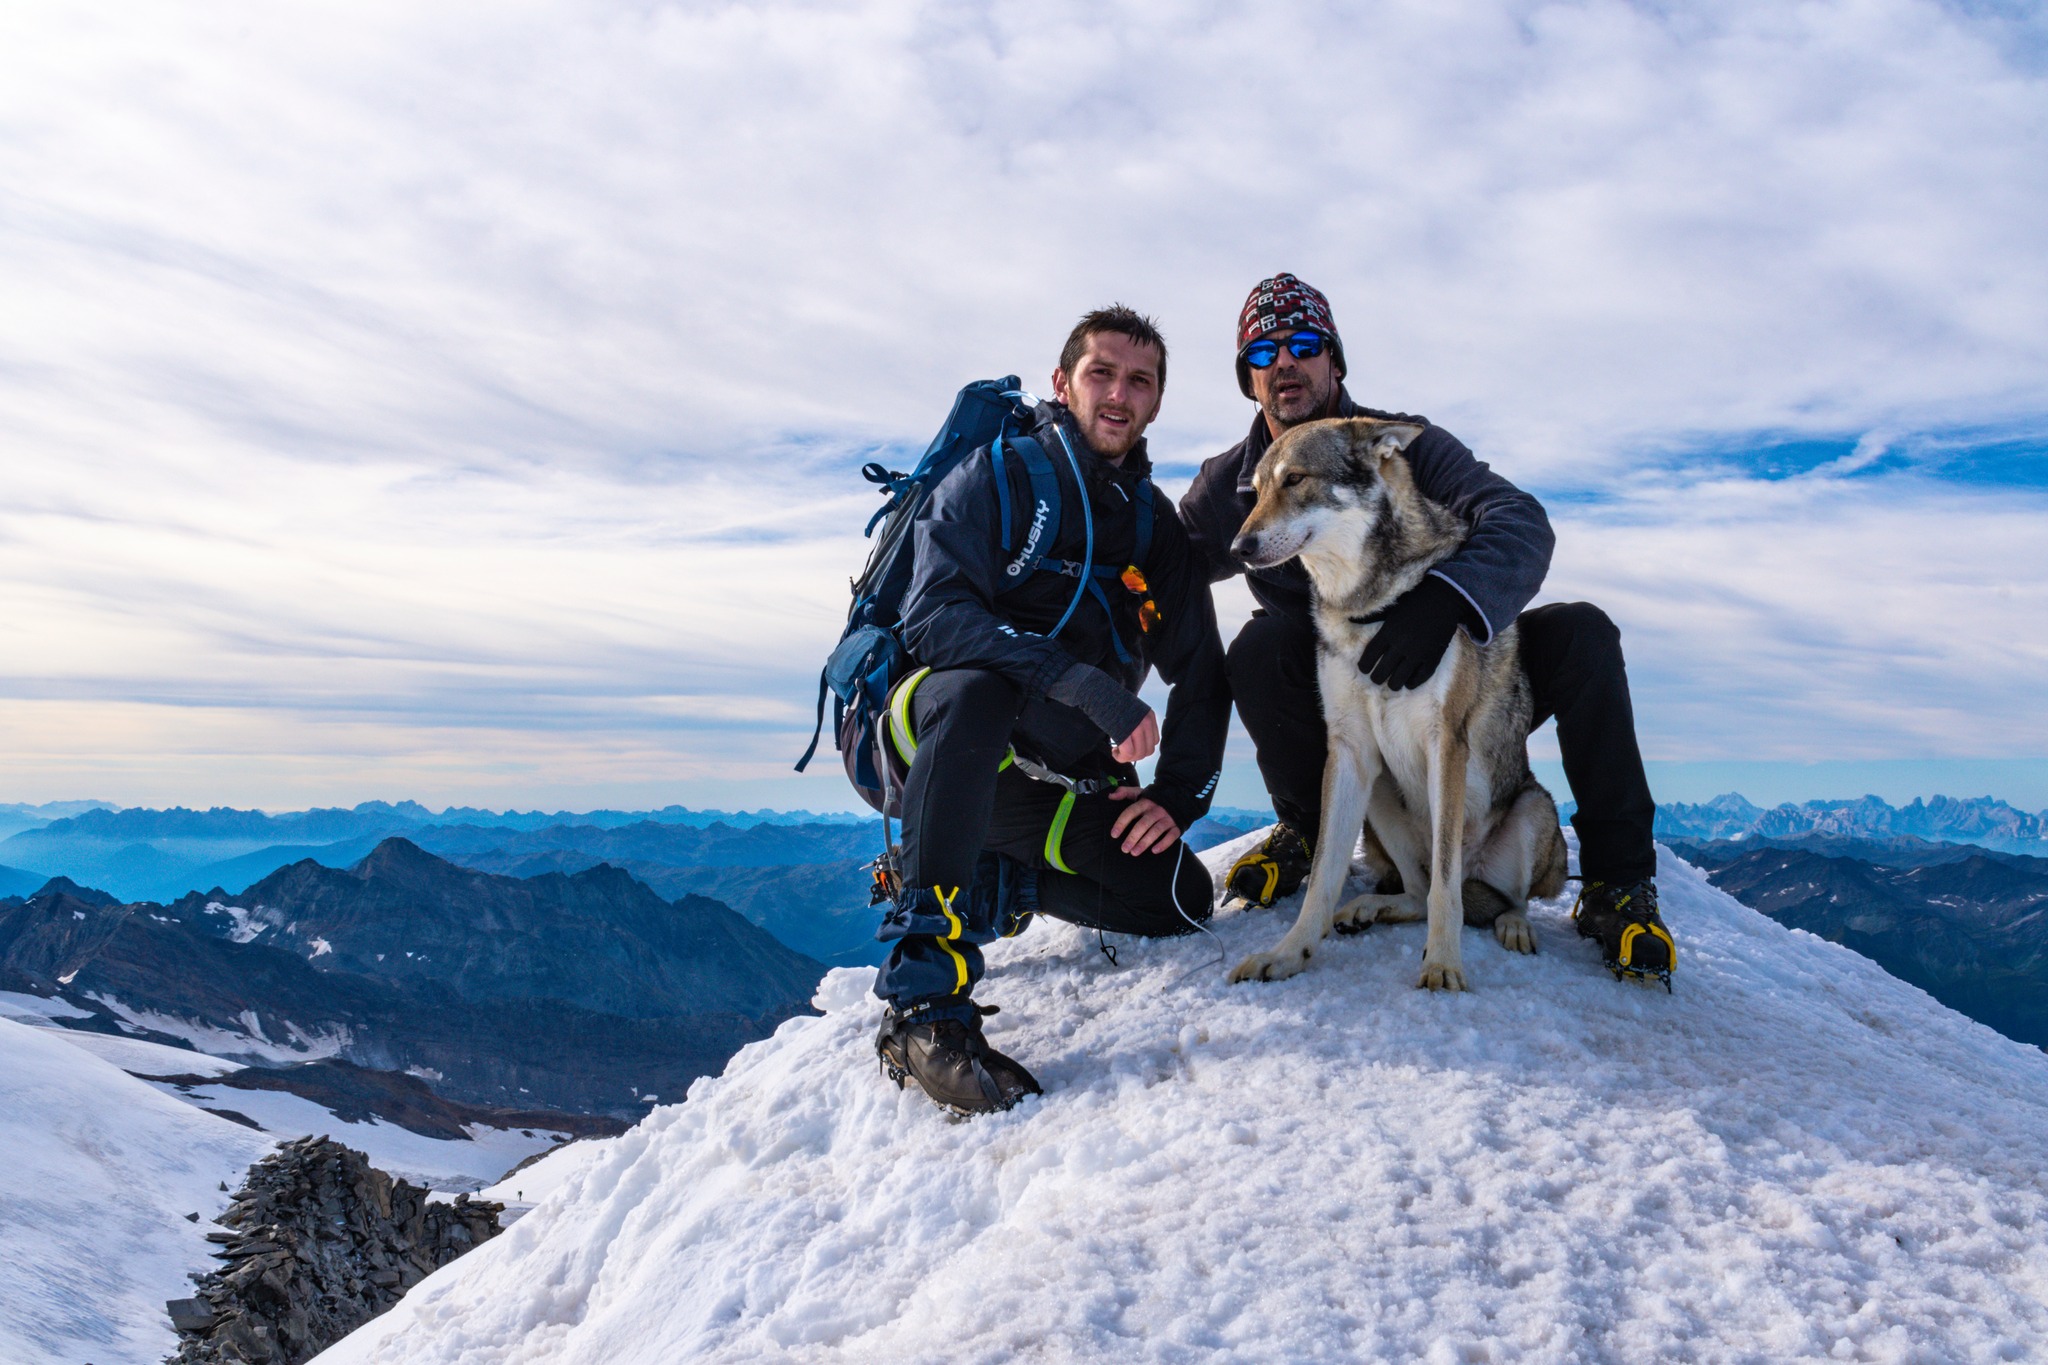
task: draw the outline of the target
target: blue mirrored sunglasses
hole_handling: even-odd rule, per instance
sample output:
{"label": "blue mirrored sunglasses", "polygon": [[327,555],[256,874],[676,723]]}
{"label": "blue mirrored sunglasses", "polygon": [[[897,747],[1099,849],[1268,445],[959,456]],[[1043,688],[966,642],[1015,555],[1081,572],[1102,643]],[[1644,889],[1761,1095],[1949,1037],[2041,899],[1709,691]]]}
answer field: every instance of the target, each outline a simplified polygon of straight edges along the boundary
{"label": "blue mirrored sunglasses", "polygon": [[1241,358],[1253,369],[1269,368],[1277,360],[1282,344],[1296,359],[1309,359],[1323,354],[1327,339],[1320,333],[1310,330],[1295,331],[1284,343],[1271,339],[1262,339],[1251,342],[1241,351]]}

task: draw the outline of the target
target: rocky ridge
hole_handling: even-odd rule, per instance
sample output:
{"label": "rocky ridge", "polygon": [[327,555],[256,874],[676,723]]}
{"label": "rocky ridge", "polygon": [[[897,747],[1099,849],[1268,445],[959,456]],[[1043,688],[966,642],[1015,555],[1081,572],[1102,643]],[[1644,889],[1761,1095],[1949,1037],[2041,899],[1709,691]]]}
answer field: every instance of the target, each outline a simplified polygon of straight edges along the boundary
{"label": "rocky ridge", "polygon": [[285,1144],[251,1168],[246,1181],[208,1239],[220,1244],[221,1268],[198,1278],[196,1296],[165,1305],[182,1341],[170,1365],[298,1365],[389,1308],[425,1276],[497,1234],[502,1206],[460,1195],[451,1203],[428,1202],[427,1191],[371,1167],[364,1155],[325,1138],[307,1138]]}

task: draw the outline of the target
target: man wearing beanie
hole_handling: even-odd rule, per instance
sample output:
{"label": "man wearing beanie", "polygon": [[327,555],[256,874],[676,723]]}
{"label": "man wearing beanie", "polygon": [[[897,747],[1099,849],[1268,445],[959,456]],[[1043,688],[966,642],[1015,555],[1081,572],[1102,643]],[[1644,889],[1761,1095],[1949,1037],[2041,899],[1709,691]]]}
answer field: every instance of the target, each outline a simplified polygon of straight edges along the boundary
{"label": "man wearing beanie", "polygon": [[1519,628],[1521,662],[1533,687],[1536,723],[1555,716],[1563,765],[1574,797],[1585,887],[1574,918],[1582,935],[1600,940],[1610,967],[1669,979],[1670,953],[1652,934],[1634,935],[1629,958],[1622,957],[1623,934],[1631,925],[1661,925],[1655,891],[1654,806],[1638,749],[1619,632],[1602,610],[1583,602],[1526,609],[1546,575],[1555,538],[1540,503],[1492,471],[1452,435],[1423,418],[1361,406],[1347,392],[1344,349],[1325,295],[1284,272],[1256,285],[1238,318],[1236,371],[1241,391],[1259,406],[1245,440],[1207,461],[1178,508],[1196,552],[1207,561],[1212,583],[1244,572],[1258,608],[1226,652],[1229,680],[1280,823],[1262,845],[1231,868],[1228,890],[1262,906],[1297,889],[1307,874],[1319,825],[1326,738],[1317,684],[1310,583],[1298,560],[1248,572],[1228,548],[1255,503],[1252,475],[1271,442],[1289,427],[1324,418],[1361,416],[1415,423],[1426,428],[1404,451],[1420,492],[1466,519],[1473,529],[1462,548],[1392,606],[1358,664],[1376,682],[1399,691],[1429,680],[1459,628],[1483,645],[1511,623]]}

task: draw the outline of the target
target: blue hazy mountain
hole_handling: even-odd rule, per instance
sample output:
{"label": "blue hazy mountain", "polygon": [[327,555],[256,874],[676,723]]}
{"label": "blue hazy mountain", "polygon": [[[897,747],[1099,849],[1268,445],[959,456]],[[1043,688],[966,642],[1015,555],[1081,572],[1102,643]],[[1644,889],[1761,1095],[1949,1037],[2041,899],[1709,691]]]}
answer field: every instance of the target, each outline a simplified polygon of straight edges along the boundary
{"label": "blue hazy mountain", "polygon": [[55,820],[73,816],[95,809],[114,809],[113,804],[100,801],[87,800],[83,801],[61,801],[37,804],[21,803],[0,803],[0,840],[23,830],[42,828]]}
{"label": "blue hazy mountain", "polygon": [[688,830],[718,827],[741,830],[802,825],[853,828],[864,822],[858,817],[833,813],[696,811],[674,805],[657,811],[527,812],[451,808],[437,813],[417,803],[371,801],[349,808],[325,808],[279,814],[234,808],[188,809],[113,808],[100,803],[53,803],[38,807],[0,807],[0,812],[12,812],[12,832],[0,841],[0,864],[74,878],[130,900],[170,900],[190,891],[218,885],[237,890],[279,868],[309,857],[329,866],[348,866],[385,838],[396,834],[414,839],[424,831],[493,830],[488,838],[445,832],[430,842],[454,848],[496,847],[548,829],[607,831],[643,826]]}
{"label": "blue hazy mountain", "polygon": [[[670,806],[656,811],[510,812],[461,807],[435,812],[417,802],[375,802],[278,814],[231,808],[118,809],[89,802],[21,809],[41,822],[0,841],[0,863],[33,871],[0,885],[0,894],[28,894],[53,875],[105,889],[123,901],[173,902],[190,892],[216,887],[238,894],[284,867],[305,861],[331,868],[353,867],[387,837],[401,836],[444,860],[483,871],[524,877],[546,872],[576,873],[605,863],[625,870],[666,897],[705,896],[720,900],[801,953],[840,966],[880,960],[868,897],[868,865],[882,849],[880,821],[872,816],[763,811],[734,813]],[[1189,845],[1197,851],[1272,821],[1270,811],[1220,808],[1190,831]]]}
{"label": "blue hazy mountain", "polygon": [[0,866],[0,897],[13,896],[28,896],[51,880],[42,874],[8,866]]}

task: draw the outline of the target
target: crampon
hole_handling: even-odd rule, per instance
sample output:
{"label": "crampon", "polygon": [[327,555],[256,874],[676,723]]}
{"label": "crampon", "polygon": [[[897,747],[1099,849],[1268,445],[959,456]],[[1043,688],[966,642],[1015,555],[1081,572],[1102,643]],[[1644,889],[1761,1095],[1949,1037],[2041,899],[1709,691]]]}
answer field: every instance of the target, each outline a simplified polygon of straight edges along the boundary
{"label": "crampon", "polygon": [[1670,994],[1676,959],[1675,941],[1660,917],[1655,882],[1647,878],[1623,884],[1587,881],[1571,914],[1580,936],[1595,939],[1602,949],[1603,964],[1619,980],[1626,979],[1645,984],[1658,981]]}

